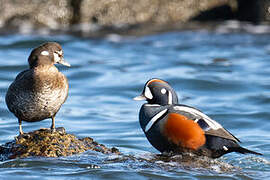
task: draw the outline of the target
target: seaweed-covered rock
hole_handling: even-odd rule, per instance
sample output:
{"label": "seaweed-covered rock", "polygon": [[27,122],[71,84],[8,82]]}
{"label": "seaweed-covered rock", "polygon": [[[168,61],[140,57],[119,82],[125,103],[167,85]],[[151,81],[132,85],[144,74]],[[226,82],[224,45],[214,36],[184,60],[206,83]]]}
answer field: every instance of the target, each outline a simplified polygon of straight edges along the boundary
{"label": "seaweed-covered rock", "polygon": [[71,134],[66,133],[64,128],[62,127],[56,129],[56,131],[52,133],[50,129],[40,129],[32,132],[26,133],[17,137],[13,141],[9,142],[2,146],[0,146],[0,154],[2,160],[8,159],[19,158],[23,158],[31,156],[53,157],[68,156],[84,152],[84,151],[91,150],[99,152],[106,154],[114,153],[115,154],[120,154],[117,148],[108,148],[103,145],[96,142],[90,137],[79,139],[75,136]]}
{"label": "seaweed-covered rock", "polygon": [[[143,167],[153,168],[158,167],[166,169],[182,168],[185,169],[199,169],[208,170],[216,172],[231,172],[240,170],[241,169],[218,159],[212,159],[208,157],[200,156],[190,153],[184,153],[180,155],[176,155],[171,153],[165,154],[155,154],[149,153],[130,155],[120,153],[118,149],[105,147],[105,146],[96,142],[92,138],[88,137],[80,139],[73,135],[66,133],[64,128],[56,128],[56,132],[52,133],[50,129],[41,129],[18,136],[12,141],[0,146],[0,160],[4,160],[17,158],[36,157],[57,157],[74,155],[89,150],[105,154],[110,154],[110,156],[105,156],[101,157],[102,161],[102,164],[121,163],[126,164],[127,163],[129,167],[137,168],[142,166]],[[97,163],[100,161],[94,156],[88,156],[85,158],[95,158]],[[99,168],[99,165],[93,165],[93,168]]]}

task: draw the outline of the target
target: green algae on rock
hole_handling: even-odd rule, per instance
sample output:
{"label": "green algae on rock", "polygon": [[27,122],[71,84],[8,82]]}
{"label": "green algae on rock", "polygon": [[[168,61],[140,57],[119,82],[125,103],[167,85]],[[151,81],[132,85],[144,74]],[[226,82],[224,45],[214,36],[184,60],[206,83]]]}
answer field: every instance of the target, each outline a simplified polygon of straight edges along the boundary
{"label": "green algae on rock", "polygon": [[100,152],[106,154],[120,154],[119,150],[115,148],[108,148],[102,144],[100,144],[89,137],[82,138],[80,139],[75,136],[71,134],[66,133],[64,127],[59,127],[61,128],[57,128],[55,132],[53,132],[49,129],[41,129],[31,132],[15,137],[15,140],[8,142],[2,146],[0,146],[0,159],[2,160],[18,158],[23,158],[32,156],[45,157],[53,157],[68,156],[73,155],[84,152],[90,150]]}

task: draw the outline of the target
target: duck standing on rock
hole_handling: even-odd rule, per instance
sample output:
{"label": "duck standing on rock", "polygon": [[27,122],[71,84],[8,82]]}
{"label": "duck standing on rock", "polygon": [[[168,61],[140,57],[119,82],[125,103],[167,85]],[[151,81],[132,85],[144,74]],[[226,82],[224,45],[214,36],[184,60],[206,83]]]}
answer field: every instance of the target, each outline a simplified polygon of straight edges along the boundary
{"label": "duck standing on rock", "polygon": [[155,148],[161,152],[171,152],[175,153],[192,152],[199,155],[203,155],[214,158],[217,158],[225,154],[232,152],[236,152],[244,154],[248,153],[260,155],[261,154],[242,147],[237,143],[241,142],[237,138],[215,121],[199,110],[195,108],[181,104],[178,104],[178,98],[176,93],[172,87],[165,81],[160,79],[151,79],[145,84],[143,92],[140,96],[134,98],[134,100],[146,100],[147,102],[141,108],[139,116],[140,125],[149,141]]}
{"label": "duck standing on rock", "polygon": [[51,117],[52,121],[51,130],[55,132],[55,116],[58,111],[67,98],[68,94],[68,81],[64,74],[58,71],[54,64],[61,64],[67,66],[71,66],[63,58],[63,51],[61,45],[55,42],[47,42],[34,49],[31,53],[28,59],[29,69],[25,70],[18,74],[14,81],[9,87],[5,98],[8,109],[18,118],[20,135],[23,134],[22,125],[22,121],[33,122],[40,121]]}

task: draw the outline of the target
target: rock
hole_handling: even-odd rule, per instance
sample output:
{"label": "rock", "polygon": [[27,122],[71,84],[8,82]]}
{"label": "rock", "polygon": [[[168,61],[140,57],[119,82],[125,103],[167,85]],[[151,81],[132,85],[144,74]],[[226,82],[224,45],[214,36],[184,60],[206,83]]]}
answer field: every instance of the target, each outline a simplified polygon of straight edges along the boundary
{"label": "rock", "polygon": [[[66,32],[78,32],[84,35],[90,35],[94,33],[101,35],[112,33],[132,34],[133,30],[139,28],[146,32],[152,27],[159,30],[162,26],[162,31],[170,30],[180,23],[193,21],[191,20],[203,21],[235,19],[246,21],[258,22],[270,20],[270,4],[269,0],[187,0],[58,0],[60,1],[49,0],[45,1],[41,0],[30,0],[22,1],[16,0],[12,1],[8,0],[0,0],[0,32],[5,33],[16,32],[28,34],[35,33]],[[153,29],[150,33],[155,32]]]}
{"label": "rock", "polygon": [[108,148],[103,145],[96,142],[90,137],[79,139],[75,136],[71,134],[67,134],[62,126],[61,128],[56,128],[56,131],[52,133],[50,129],[40,129],[32,132],[26,133],[17,137],[16,136],[14,141],[9,142],[2,146],[0,146],[0,154],[1,160],[30,157],[30,156],[53,157],[68,156],[84,152],[90,150],[100,152],[106,154],[120,154],[119,150],[115,148]]}
{"label": "rock", "polygon": [[181,169],[186,170],[192,170],[196,169],[196,171],[204,171],[216,173],[230,173],[237,172],[241,171],[241,168],[232,164],[226,162],[223,158],[213,159],[209,157],[204,156],[200,156],[190,153],[185,153],[176,155],[171,153],[164,154],[160,154],[144,153],[142,154],[138,153],[134,155],[127,155],[123,154],[114,156],[110,156],[110,157],[101,161],[105,164],[109,164],[116,163],[117,166],[121,165],[121,163],[128,166],[128,168],[138,169],[142,169],[146,170],[149,169],[151,170],[159,168],[168,171],[173,171]]}
{"label": "rock", "polygon": [[30,28],[34,28],[39,27],[39,28],[46,27],[53,29],[57,29],[61,28],[68,27],[72,18],[72,8],[70,5],[68,0],[60,0],[56,1],[52,0],[45,1],[39,0],[27,0],[23,1],[17,0],[12,1],[8,0],[0,0],[0,26],[5,26],[19,28],[23,26]]}
{"label": "rock", "polygon": [[242,169],[238,167],[222,161],[219,159],[214,159],[204,156],[200,156],[190,153],[184,153],[180,155],[167,155],[169,156],[163,155],[157,155],[153,160],[157,162],[158,160],[164,162],[165,162],[166,166],[167,164],[171,164],[175,165],[175,163],[179,163],[180,166],[185,169],[201,169],[213,171],[221,173],[237,171],[241,170]]}
{"label": "rock", "polygon": [[182,1],[176,0],[100,0],[96,1],[90,0],[83,0],[81,3],[81,18],[80,23],[97,23],[101,25],[111,25],[134,24],[148,23],[157,24],[166,24],[178,22],[185,22],[197,15],[201,12],[205,10],[209,9],[229,3],[229,0],[180,0]]}
{"label": "rock", "polygon": [[[56,132],[52,133],[50,129],[41,129],[18,136],[12,141],[0,146],[0,160],[3,161],[16,158],[37,157],[57,157],[75,155],[89,150],[105,154],[109,154],[111,156],[104,156],[102,160],[102,164],[109,164],[116,163],[118,167],[120,162],[133,168],[143,168],[147,167],[149,168],[153,167],[154,168],[158,167],[166,169],[170,168],[196,169],[208,170],[220,173],[237,171],[240,169],[219,159],[212,159],[208,157],[200,156],[190,153],[184,153],[177,155],[171,153],[165,154],[151,154],[153,153],[129,155],[120,153],[118,149],[114,148],[109,148],[95,141],[91,138],[87,137],[80,139],[71,134],[67,134],[64,128],[56,128]],[[101,168],[97,165],[91,165],[91,168]],[[87,158],[92,158],[97,159],[96,156],[88,156]]]}
{"label": "rock", "polygon": [[268,0],[238,0],[238,4],[237,19],[238,19],[242,21],[250,21],[256,23],[258,23],[262,21],[270,21],[270,1]]}

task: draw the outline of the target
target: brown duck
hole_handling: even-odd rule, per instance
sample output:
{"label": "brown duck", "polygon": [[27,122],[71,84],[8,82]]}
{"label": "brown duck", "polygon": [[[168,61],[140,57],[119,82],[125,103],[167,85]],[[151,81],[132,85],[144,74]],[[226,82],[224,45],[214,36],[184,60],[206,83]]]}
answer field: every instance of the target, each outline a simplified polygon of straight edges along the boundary
{"label": "brown duck", "polygon": [[49,42],[39,46],[32,51],[28,59],[29,69],[25,70],[18,74],[13,83],[9,87],[6,96],[6,103],[10,111],[18,118],[19,126],[19,130],[20,134],[23,134],[22,127],[22,121],[33,122],[40,121],[48,118],[52,118],[52,123],[51,128],[53,132],[55,129],[55,115],[59,110],[61,106],[65,101],[68,95],[68,83],[67,78],[53,65],[58,63],[67,66],[71,66],[63,58],[63,52],[62,48],[59,43],[53,42]]}

